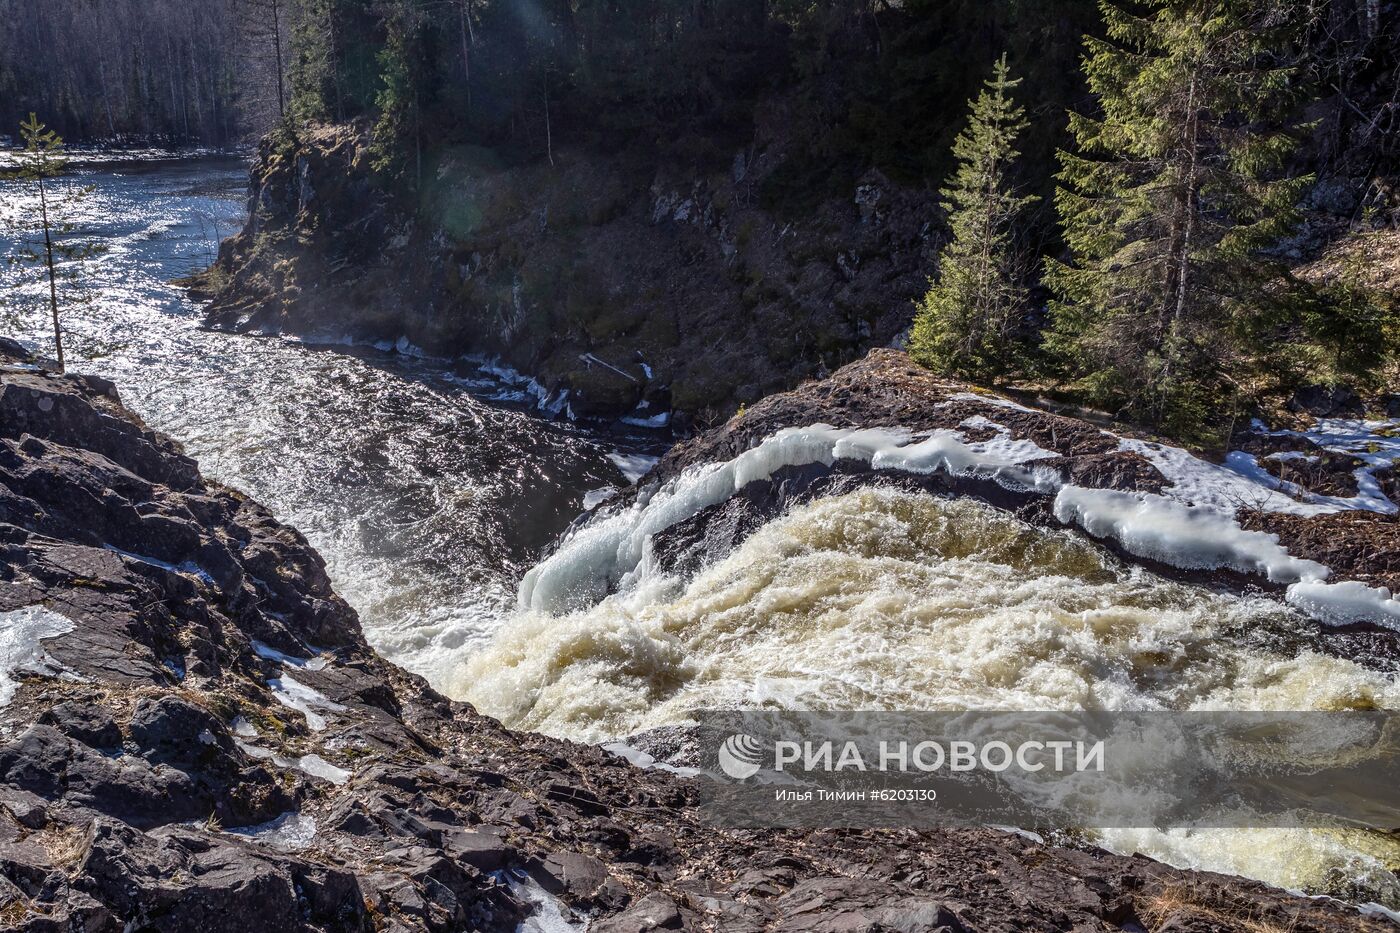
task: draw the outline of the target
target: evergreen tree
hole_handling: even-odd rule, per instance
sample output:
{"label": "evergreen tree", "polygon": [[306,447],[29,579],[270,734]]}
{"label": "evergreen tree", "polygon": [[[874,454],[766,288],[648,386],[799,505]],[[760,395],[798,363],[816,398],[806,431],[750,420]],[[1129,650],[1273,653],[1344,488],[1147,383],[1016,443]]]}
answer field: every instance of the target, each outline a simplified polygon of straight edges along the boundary
{"label": "evergreen tree", "polygon": [[389,9],[385,22],[385,42],[378,54],[381,86],[375,100],[378,115],[373,129],[372,142],[375,170],[393,178],[400,178],[409,170],[415,185],[422,177],[422,92],[426,79],[422,72],[424,56],[418,47],[423,21],[415,0],[396,0]]}
{"label": "evergreen tree", "polygon": [[65,366],[64,330],[60,322],[60,295],[71,301],[81,300],[72,287],[76,281],[75,263],[96,254],[99,248],[91,244],[76,242],[68,237],[75,227],[68,217],[72,211],[91,190],[90,186],[59,189],[51,182],[65,173],[67,165],[63,140],[31,114],[20,127],[24,148],[19,153],[16,167],[5,173],[5,177],[34,184],[38,199],[33,213],[20,215],[15,223],[22,233],[32,234],[32,241],[23,243],[9,258],[11,265],[34,265],[42,268],[46,279],[45,300],[52,326],[56,361],[61,372]]}
{"label": "evergreen tree", "polygon": [[1101,110],[1098,117],[1071,114],[1070,127],[1080,152],[1062,152],[1057,203],[1073,262],[1048,264],[1047,281],[1057,293],[1048,347],[1099,401],[1182,434],[1197,432],[1211,409],[1232,396],[1242,349],[1237,339],[1282,269],[1263,255],[1296,221],[1294,206],[1310,179],[1280,177],[1294,140],[1280,126],[1293,96],[1295,68],[1289,58],[1294,6],[1279,0],[1148,0],[1134,12],[1103,2],[1108,40],[1087,39],[1084,71]]}
{"label": "evergreen tree", "polygon": [[993,76],[972,103],[969,125],[954,141],[953,152],[959,166],[942,195],[950,202],[952,239],[939,256],[939,278],[923,299],[911,332],[910,351],[916,361],[932,369],[973,378],[985,378],[1004,374],[1013,362],[1016,324],[1027,303],[1023,257],[1016,248],[1014,221],[1035,196],[1017,196],[1008,178],[1017,155],[1015,139],[1026,126],[1023,109],[1009,96],[1021,79],[1012,79],[1004,53],[994,65]]}
{"label": "evergreen tree", "polygon": [[338,72],[337,35],[337,5],[335,0],[301,0],[291,11],[291,61],[289,69],[289,109],[300,123],[340,119],[343,113],[342,90]]}

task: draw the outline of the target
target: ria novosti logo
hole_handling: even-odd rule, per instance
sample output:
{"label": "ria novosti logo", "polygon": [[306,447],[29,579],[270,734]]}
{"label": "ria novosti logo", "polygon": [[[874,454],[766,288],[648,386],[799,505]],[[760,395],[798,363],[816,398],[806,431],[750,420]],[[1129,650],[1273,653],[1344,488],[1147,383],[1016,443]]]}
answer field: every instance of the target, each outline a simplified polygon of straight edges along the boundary
{"label": "ria novosti logo", "polygon": [[[956,772],[982,771],[998,773],[1014,769],[1031,774],[1043,771],[1057,773],[1105,770],[1105,741],[1033,740],[1013,744],[998,740],[982,742],[967,740],[908,742],[881,740],[876,748],[864,747],[858,742],[772,740],[773,761],[771,767],[775,772],[829,773],[838,772]],[[719,745],[717,756],[720,769],[730,777],[741,781],[757,774],[765,765],[764,752],[771,744],[746,733],[732,733]]]}
{"label": "ria novosti logo", "polygon": [[722,771],[728,776],[737,780],[744,780],[756,774],[761,769],[762,743],[748,734],[738,733],[729,736],[721,745],[718,751],[718,760]]}

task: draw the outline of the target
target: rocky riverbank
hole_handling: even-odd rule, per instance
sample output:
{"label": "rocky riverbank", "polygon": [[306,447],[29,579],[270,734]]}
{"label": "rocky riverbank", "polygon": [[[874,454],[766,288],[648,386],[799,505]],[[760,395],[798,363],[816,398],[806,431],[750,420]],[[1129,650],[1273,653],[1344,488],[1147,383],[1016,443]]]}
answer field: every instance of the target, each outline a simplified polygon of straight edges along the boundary
{"label": "rocky riverbank", "polygon": [[[0,352],[0,609],[4,622],[0,723],[0,925],[22,930],[359,930],[554,929],[588,920],[592,931],[669,929],[782,930],[1328,930],[1389,928],[1344,906],[1222,876],[1178,871],[1146,859],[1054,847],[1002,832],[738,832],[713,829],[696,816],[694,781],[635,767],[600,749],[507,730],[378,657],[365,644],[354,611],[333,592],[321,561],[300,535],[241,494],[208,482],[175,443],[146,429],[100,378],[45,373],[11,345]],[[792,397],[755,406],[740,423],[676,452],[667,470],[758,434]],[[882,387],[848,373],[806,394],[855,419]],[[1066,435],[1066,467],[1107,468],[1112,453],[1080,432]],[[1058,440],[1067,423],[1035,417],[1024,428]],[[888,414],[908,422],[924,411],[912,386],[910,409]],[[898,373],[899,359],[881,354],[866,364]]]}
{"label": "rocky riverbank", "polygon": [[[1034,461],[1036,466],[1054,473],[1058,481],[1087,488],[1158,494],[1182,486],[1177,497],[1188,503],[1213,480],[1237,480],[1241,476],[1166,445],[1123,436],[1085,420],[1024,405],[1005,397],[935,376],[896,350],[877,349],[828,377],[770,397],[740,413],[723,426],[676,444],[658,464],[652,477],[663,482],[695,464],[728,460],[784,428],[822,423],[838,428],[903,428],[912,432],[955,431],[966,440],[979,441],[1003,435],[1007,441],[1028,441],[1050,454]],[[1260,474],[1268,470],[1277,487],[1222,493],[1239,497],[1235,511],[1243,528],[1275,535],[1292,556],[1316,561],[1332,569],[1332,580],[1350,580],[1400,590],[1400,524],[1394,512],[1351,507],[1333,511],[1289,512],[1288,505],[1357,496],[1359,469],[1389,503],[1400,502],[1400,476],[1385,454],[1368,472],[1362,456],[1330,452],[1325,438],[1294,429],[1272,431],[1260,424],[1245,424],[1231,436],[1231,459],[1245,453]],[[1048,495],[1040,493],[1013,494],[988,482],[982,494],[1005,500],[997,503],[1032,507],[1048,520]],[[1396,428],[1381,421],[1375,440],[1392,443]],[[1357,448],[1375,447],[1375,441],[1358,435],[1350,441]],[[1277,492],[1273,502],[1250,498]]]}
{"label": "rocky riverbank", "polygon": [[207,318],[217,328],[394,343],[451,359],[467,353],[496,357],[533,377],[579,416],[653,415],[672,409],[703,424],[851,359],[869,346],[888,344],[909,322],[912,299],[923,292],[936,244],[930,218],[938,216],[930,192],[902,188],[872,170],[851,190],[793,219],[761,207],[757,191],[785,157],[781,117],[775,114],[726,172],[701,174],[632,158],[569,149],[556,153],[555,164],[503,165],[467,151],[448,151],[432,166],[417,204],[389,196],[369,169],[368,134],[359,126],[326,127],[264,141],[252,166],[248,224],[221,249],[218,264],[197,286],[214,299]]}

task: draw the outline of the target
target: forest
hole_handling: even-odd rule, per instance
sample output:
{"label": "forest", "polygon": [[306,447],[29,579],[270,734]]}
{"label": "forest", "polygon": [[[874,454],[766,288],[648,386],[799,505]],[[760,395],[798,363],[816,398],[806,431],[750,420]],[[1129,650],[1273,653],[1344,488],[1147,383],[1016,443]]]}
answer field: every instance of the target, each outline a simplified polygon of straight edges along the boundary
{"label": "forest", "polygon": [[480,145],[509,160],[550,160],[559,145],[645,151],[650,158],[721,168],[779,100],[791,155],[760,193],[767,207],[796,215],[873,167],[904,184],[941,190],[949,236],[910,338],[914,358],[937,370],[978,380],[1055,386],[1069,397],[1182,437],[1204,439],[1252,396],[1320,379],[1370,391],[1393,390],[1400,335],[1395,293],[1370,285],[1355,263],[1323,279],[1297,276],[1297,233],[1305,224],[1304,203],[1322,178],[1355,209],[1328,237],[1395,223],[1397,19],[1372,0],[1180,2],[1056,2],[705,0],[490,2],[483,0],[307,0],[289,72],[292,121],[363,119],[373,124],[377,172],[402,189],[420,184],[428,152],[448,145]]}
{"label": "forest", "polygon": [[0,0],[0,135],[16,136],[19,124],[32,112],[70,142],[166,143],[228,146],[246,142],[266,131],[281,115],[278,98],[279,74],[286,69],[282,53],[289,50],[295,7],[283,0]]}

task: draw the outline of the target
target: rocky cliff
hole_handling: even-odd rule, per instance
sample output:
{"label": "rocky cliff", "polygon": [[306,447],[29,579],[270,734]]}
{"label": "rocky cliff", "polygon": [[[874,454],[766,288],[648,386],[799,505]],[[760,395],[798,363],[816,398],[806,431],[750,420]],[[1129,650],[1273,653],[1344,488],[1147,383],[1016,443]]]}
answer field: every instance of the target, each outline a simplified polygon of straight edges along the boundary
{"label": "rocky cliff", "polygon": [[[583,928],[595,931],[690,930],[1385,930],[1344,906],[1220,876],[1172,870],[1149,860],[1049,846],[992,830],[742,832],[714,829],[697,818],[694,780],[635,767],[600,749],[509,731],[372,654],[353,611],[331,589],[321,561],[301,536],[244,496],[206,480],[175,443],[145,428],[102,379],[46,373],[9,345],[0,349],[0,886],[0,927],[33,931],[490,930]],[[854,412],[859,388],[837,382],[828,401]]]}
{"label": "rocky cliff", "polygon": [[368,137],[359,127],[331,127],[265,140],[252,167],[248,225],[224,246],[218,264],[200,286],[215,297],[207,316],[214,326],[242,331],[291,333],[374,343],[405,341],[429,354],[453,357],[466,353],[496,356],[567,396],[575,414],[616,416],[646,401],[653,411],[669,406],[704,423],[850,360],[870,346],[887,344],[909,324],[913,298],[923,293],[934,256],[932,193],[896,186],[873,170],[842,195],[789,218],[759,205],[762,182],[785,158],[778,117],[770,117],[724,173],[707,173],[584,150],[563,150],[549,163],[508,167],[465,147],[445,152],[426,175],[420,202],[409,204],[379,189],[369,168]]}

